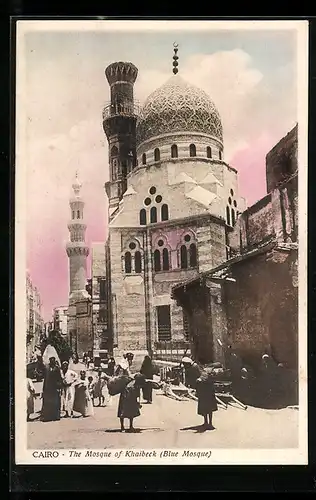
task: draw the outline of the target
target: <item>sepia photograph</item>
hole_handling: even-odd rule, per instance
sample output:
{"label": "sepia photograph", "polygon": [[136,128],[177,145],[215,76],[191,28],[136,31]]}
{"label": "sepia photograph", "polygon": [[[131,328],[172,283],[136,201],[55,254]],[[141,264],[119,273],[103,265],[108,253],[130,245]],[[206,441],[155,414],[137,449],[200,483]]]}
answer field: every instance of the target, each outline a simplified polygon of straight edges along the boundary
{"label": "sepia photograph", "polygon": [[23,20],[16,23],[15,300],[15,455],[17,464],[145,464],[180,465],[307,464],[307,137],[308,115],[308,21],[40,21]]}

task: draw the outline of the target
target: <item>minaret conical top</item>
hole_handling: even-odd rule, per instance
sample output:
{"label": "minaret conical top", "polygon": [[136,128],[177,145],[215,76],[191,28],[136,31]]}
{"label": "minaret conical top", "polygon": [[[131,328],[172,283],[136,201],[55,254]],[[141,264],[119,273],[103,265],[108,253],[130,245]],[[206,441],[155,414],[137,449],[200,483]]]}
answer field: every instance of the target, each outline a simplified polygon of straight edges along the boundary
{"label": "minaret conical top", "polygon": [[73,184],[72,185],[74,192],[76,196],[79,196],[82,185],[80,181],[79,180],[78,175],[78,171],[76,171],[75,180]]}
{"label": "minaret conical top", "polygon": [[173,64],[173,72],[175,76],[178,72],[178,62],[179,58],[177,54],[178,52],[178,45],[175,41],[173,45],[174,49]]}

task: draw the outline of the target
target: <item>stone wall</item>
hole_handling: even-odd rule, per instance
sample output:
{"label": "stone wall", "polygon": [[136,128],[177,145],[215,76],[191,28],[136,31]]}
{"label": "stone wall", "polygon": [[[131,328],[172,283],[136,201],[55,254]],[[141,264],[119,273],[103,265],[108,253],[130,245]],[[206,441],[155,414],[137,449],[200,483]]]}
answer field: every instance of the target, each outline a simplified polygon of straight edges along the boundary
{"label": "stone wall", "polygon": [[275,189],[278,185],[294,174],[298,168],[297,158],[298,138],[298,128],[296,125],[286,136],[282,138],[266,156],[266,173],[267,191],[268,193]]}
{"label": "stone wall", "polygon": [[232,276],[236,279],[236,283],[232,282],[225,282],[225,305],[227,313],[228,331],[228,341],[241,355],[245,359],[255,364],[266,350],[271,353],[277,362],[281,362],[291,368],[297,368],[298,322],[298,300],[297,285],[293,271],[293,265],[297,259],[297,253],[287,254],[274,250],[272,252],[254,257],[240,262],[232,266]]}

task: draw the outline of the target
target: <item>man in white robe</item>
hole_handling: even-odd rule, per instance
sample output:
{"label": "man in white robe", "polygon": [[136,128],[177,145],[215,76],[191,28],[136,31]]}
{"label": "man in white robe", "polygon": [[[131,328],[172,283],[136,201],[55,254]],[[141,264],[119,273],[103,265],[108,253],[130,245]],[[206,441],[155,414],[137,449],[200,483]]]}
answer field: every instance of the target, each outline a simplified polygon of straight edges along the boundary
{"label": "man in white robe", "polygon": [[62,398],[62,411],[65,411],[65,417],[73,417],[73,410],[75,395],[75,383],[79,378],[77,373],[69,368],[69,363],[65,361],[62,364],[63,381]]}

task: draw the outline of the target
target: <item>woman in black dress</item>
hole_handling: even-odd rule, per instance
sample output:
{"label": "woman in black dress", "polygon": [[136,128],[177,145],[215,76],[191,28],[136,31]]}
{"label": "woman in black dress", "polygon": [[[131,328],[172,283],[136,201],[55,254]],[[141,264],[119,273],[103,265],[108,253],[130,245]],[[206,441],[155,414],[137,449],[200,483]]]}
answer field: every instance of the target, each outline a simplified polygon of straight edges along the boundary
{"label": "woman in black dress", "polygon": [[[153,380],[154,370],[153,364],[151,359],[150,356],[146,355],[143,361],[140,371],[140,373],[144,375],[146,379]],[[144,400],[149,404],[153,403],[152,402],[152,386],[149,382],[143,386],[142,391]]]}
{"label": "woman in black dress", "polygon": [[62,377],[61,370],[56,361],[55,357],[51,357],[49,360],[49,365],[46,369],[43,387],[43,392],[42,397],[43,401],[41,413],[41,420],[46,422],[49,421],[55,421],[60,420],[61,401]]}
{"label": "woman in black dress", "polygon": [[212,430],[214,429],[212,421],[213,412],[217,410],[217,404],[213,380],[211,374],[203,371],[199,377],[196,382],[196,395],[198,399],[198,403],[197,414],[204,417],[204,427]]}

